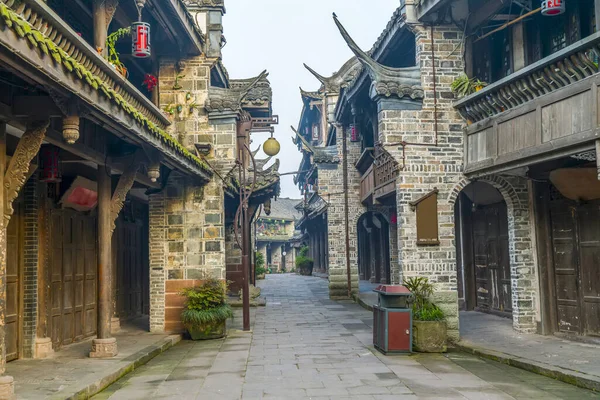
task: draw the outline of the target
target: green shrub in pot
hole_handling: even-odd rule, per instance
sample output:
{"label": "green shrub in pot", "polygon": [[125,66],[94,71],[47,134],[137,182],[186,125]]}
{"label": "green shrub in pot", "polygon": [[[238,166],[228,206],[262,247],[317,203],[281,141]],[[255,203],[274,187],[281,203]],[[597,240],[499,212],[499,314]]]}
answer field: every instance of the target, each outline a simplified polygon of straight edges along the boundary
{"label": "green shrub in pot", "polygon": [[207,279],[200,285],[195,287],[183,289],[180,294],[186,298],[185,308],[181,315],[182,322],[193,340],[201,340],[221,338],[225,336],[226,332],[226,320],[234,316],[231,308],[226,301],[227,286],[226,282],[215,279]]}
{"label": "green shrub in pot", "polygon": [[414,301],[412,306],[413,312],[413,347],[417,352],[435,353],[446,352],[447,348],[447,327],[443,311],[436,305],[431,302],[430,298],[434,291],[434,285],[429,282],[427,278],[423,277],[412,277],[404,280],[403,284],[414,294]]}

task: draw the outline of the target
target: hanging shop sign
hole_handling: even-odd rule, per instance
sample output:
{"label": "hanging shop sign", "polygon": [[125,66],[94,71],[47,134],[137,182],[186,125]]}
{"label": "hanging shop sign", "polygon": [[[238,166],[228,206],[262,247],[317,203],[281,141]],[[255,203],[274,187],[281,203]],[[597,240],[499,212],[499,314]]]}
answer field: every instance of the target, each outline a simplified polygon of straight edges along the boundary
{"label": "hanging shop sign", "polygon": [[52,146],[44,146],[40,153],[40,167],[41,172],[40,179],[41,182],[50,183],[58,183],[62,181],[60,167],[59,148]]}
{"label": "hanging shop sign", "polygon": [[566,11],[566,3],[565,5],[566,0],[542,0],[541,11],[542,15],[547,16],[554,16],[562,14]]}
{"label": "hanging shop sign", "polygon": [[356,142],[360,141],[359,134],[358,124],[352,124],[351,126],[350,124],[351,136],[351,140],[352,142]]}

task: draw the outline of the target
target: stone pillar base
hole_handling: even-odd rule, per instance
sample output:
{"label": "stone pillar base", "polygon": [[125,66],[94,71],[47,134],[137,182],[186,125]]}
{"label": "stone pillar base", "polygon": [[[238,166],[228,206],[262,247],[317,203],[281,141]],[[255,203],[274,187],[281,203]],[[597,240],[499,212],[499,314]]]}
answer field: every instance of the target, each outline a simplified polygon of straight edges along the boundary
{"label": "stone pillar base", "polygon": [[121,328],[120,322],[120,318],[118,317],[112,317],[111,320],[111,334],[115,334],[120,332]]}
{"label": "stone pillar base", "polygon": [[91,358],[109,358],[114,357],[118,354],[117,343],[116,338],[109,338],[107,339],[93,339],[92,344],[92,349],[88,356]]}
{"label": "stone pillar base", "polygon": [[35,348],[34,359],[43,359],[53,357],[54,351],[52,347],[52,343],[51,338],[36,338],[35,344]]}
{"label": "stone pillar base", "polygon": [[0,400],[11,400],[16,399],[14,392],[14,380],[12,376],[7,376],[3,375],[5,376],[0,376]]}

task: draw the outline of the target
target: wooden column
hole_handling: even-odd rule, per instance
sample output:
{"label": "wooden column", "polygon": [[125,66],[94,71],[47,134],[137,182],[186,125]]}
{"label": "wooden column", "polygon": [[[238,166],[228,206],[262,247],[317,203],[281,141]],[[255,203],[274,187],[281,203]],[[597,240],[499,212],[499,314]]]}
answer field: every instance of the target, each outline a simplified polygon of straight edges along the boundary
{"label": "wooden column", "polygon": [[101,49],[101,55],[106,56],[107,54],[106,44],[108,28],[107,20],[106,16],[107,12],[106,0],[93,0],[93,19],[94,41],[94,45],[97,49]]}
{"label": "wooden column", "polygon": [[[598,178],[600,181],[600,140],[597,140],[596,143],[596,158],[597,164]],[[598,2],[597,3],[598,5]]]}
{"label": "wooden column", "polygon": [[598,31],[600,31],[600,0],[595,0],[595,11],[596,29]]}
{"label": "wooden column", "polygon": [[112,297],[111,280],[111,248],[112,232],[111,209],[111,172],[109,167],[99,164],[97,174],[98,198],[98,220],[97,224],[98,234],[98,296],[97,339],[93,340],[90,355],[93,358],[101,358],[112,357],[117,354],[117,346],[116,339],[111,336]]}

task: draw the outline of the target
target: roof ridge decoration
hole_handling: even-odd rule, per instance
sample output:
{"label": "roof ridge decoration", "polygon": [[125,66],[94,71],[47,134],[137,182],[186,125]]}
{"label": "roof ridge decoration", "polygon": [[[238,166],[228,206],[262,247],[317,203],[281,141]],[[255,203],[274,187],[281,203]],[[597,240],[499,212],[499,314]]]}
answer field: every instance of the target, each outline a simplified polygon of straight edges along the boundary
{"label": "roof ridge decoration", "polygon": [[322,92],[316,91],[306,91],[301,87],[299,87],[302,99],[322,100],[324,96]]}
{"label": "roof ridge decoration", "polygon": [[401,99],[407,97],[413,100],[422,100],[424,96],[424,92],[421,83],[420,69],[419,66],[403,68],[396,68],[384,66],[376,61],[358,46],[341,23],[335,13],[333,19],[342,36],[359,61],[364,67],[368,73],[372,81],[370,94],[372,98],[381,97],[390,97],[395,96]]}
{"label": "roof ridge decoration", "polygon": [[[209,113],[214,112],[241,112],[243,103],[250,94],[250,92],[263,80],[269,75],[265,69],[261,74],[254,78],[243,80],[230,80],[230,88],[225,88],[211,87],[209,90],[209,94],[205,104],[205,108]],[[250,98],[254,98],[254,96],[250,96]]]}
{"label": "roof ridge decoration", "polygon": [[345,63],[343,65],[338,71],[329,77],[325,77],[319,74],[305,63],[302,65],[321,82],[323,86],[323,90],[328,93],[340,94],[341,89],[348,87],[358,76],[361,72],[363,68],[357,57],[353,57]]}

